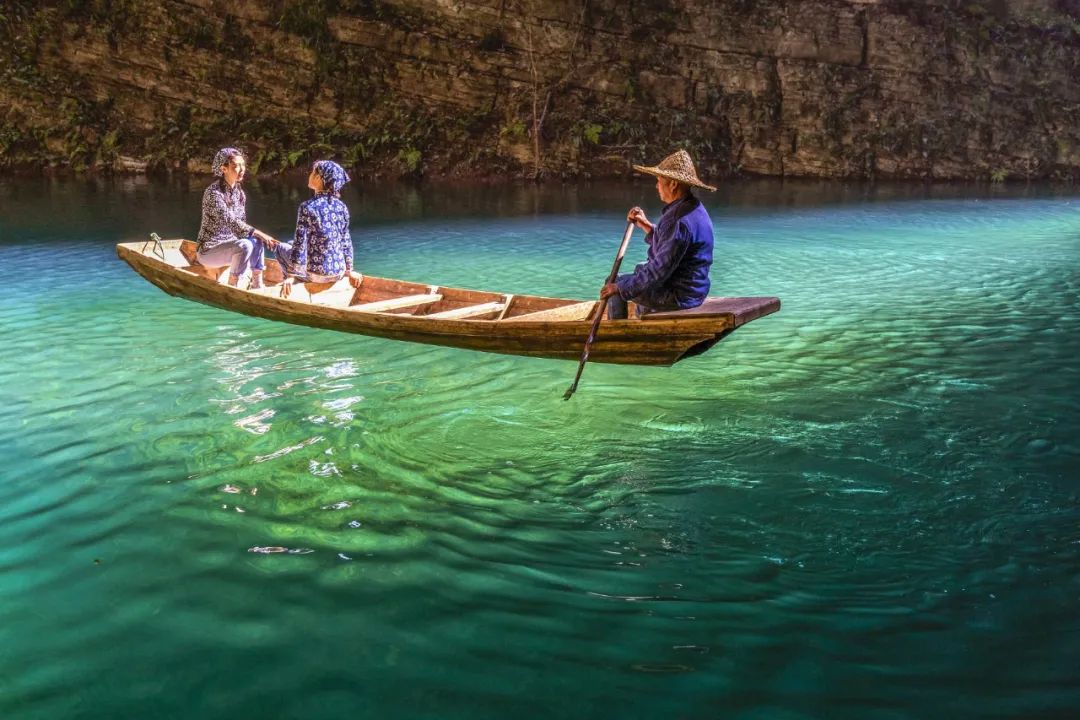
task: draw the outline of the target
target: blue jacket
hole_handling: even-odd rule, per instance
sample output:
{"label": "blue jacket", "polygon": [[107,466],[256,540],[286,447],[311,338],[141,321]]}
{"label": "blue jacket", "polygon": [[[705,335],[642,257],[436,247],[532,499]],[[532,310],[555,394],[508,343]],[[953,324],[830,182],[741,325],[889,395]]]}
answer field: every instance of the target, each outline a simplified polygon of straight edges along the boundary
{"label": "blue jacket", "polygon": [[673,293],[680,309],[699,306],[708,295],[710,288],[709,271],[713,257],[713,229],[710,217],[701,202],[691,193],[683,198],[667,205],[654,229],[645,239],[649,246],[647,261],[638,265],[633,273],[618,278],[619,293],[623,300],[630,300],[639,295],[664,290]]}

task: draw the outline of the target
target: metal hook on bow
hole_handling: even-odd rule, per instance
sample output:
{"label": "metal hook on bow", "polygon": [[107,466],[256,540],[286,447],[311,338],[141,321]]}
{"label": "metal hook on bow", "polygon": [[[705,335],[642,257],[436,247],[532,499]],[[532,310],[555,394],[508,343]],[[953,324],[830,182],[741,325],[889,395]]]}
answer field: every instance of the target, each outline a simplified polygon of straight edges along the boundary
{"label": "metal hook on bow", "polygon": [[146,246],[153,242],[154,245],[152,249],[153,253],[164,261],[165,259],[165,253],[161,243],[162,242],[160,237],[157,233],[152,232],[149,239],[145,242],[140,251],[141,253],[145,252]]}

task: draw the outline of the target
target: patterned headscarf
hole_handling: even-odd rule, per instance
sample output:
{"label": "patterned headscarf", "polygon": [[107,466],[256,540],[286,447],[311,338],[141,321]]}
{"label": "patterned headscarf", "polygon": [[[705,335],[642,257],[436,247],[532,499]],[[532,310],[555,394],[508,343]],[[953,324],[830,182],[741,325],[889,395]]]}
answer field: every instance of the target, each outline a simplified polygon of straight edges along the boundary
{"label": "patterned headscarf", "polygon": [[344,169],[335,162],[327,160],[321,160],[314,163],[313,170],[323,181],[324,191],[335,195],[339,194],[342,187],[351,180]]}
{"label": "patterned headscarf", "polygon": [[220,177],[224,175],[224,167],[234,156],[243,156],[243,152],[237,148],[231,147],[227,147],[219,150],[214,157],[212,164],[212,170],[214,175]]}

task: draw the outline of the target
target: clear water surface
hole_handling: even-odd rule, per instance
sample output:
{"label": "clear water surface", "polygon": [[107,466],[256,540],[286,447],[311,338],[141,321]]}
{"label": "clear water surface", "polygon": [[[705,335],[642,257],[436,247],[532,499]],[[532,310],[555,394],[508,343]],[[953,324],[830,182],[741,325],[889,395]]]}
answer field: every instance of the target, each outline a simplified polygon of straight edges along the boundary
{"label": "clear water surface", "polygon": [[[561,401],[575,365],[399,343],[267,322],[171,298],[142,280],[114,257],[114,243],[147,235],[194,236],[203,181],[4,180],[0,185],[0,250],[3,341],[0,345],[0,718],[883,718],[1074,717],[1080,706],[1080,370],[1080,195],[1050,188],[939,188],[745,182],[708,197],[718,236],[714,294],[781,296],[783,311],[744,327],[707,354],[670,368],[588,367],[577,397]],[[374,274],[491,290],[591,298],[609,267],[629,205],[658,209],[648,180],[636,184],[526,187],[349,187],[358,268]],[[286,181],[249,187],[250,217],[263,229],[288,237],[304,183]]]}

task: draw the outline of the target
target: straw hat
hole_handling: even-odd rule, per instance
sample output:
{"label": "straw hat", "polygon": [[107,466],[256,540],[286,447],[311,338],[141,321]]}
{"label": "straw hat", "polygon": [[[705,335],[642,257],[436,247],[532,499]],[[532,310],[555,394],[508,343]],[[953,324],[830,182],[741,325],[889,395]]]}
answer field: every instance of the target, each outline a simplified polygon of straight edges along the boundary
{"label": "straw hat", "polygon": [[709,186],[698,179],[694,166],[689,154],[684,150],[680,150],[665,158],[656,166],[649,167],[645,166],[633,165],[635,171],[670,179],[696,187],[702,188],[711,191],[715,191],[717,187]]}

